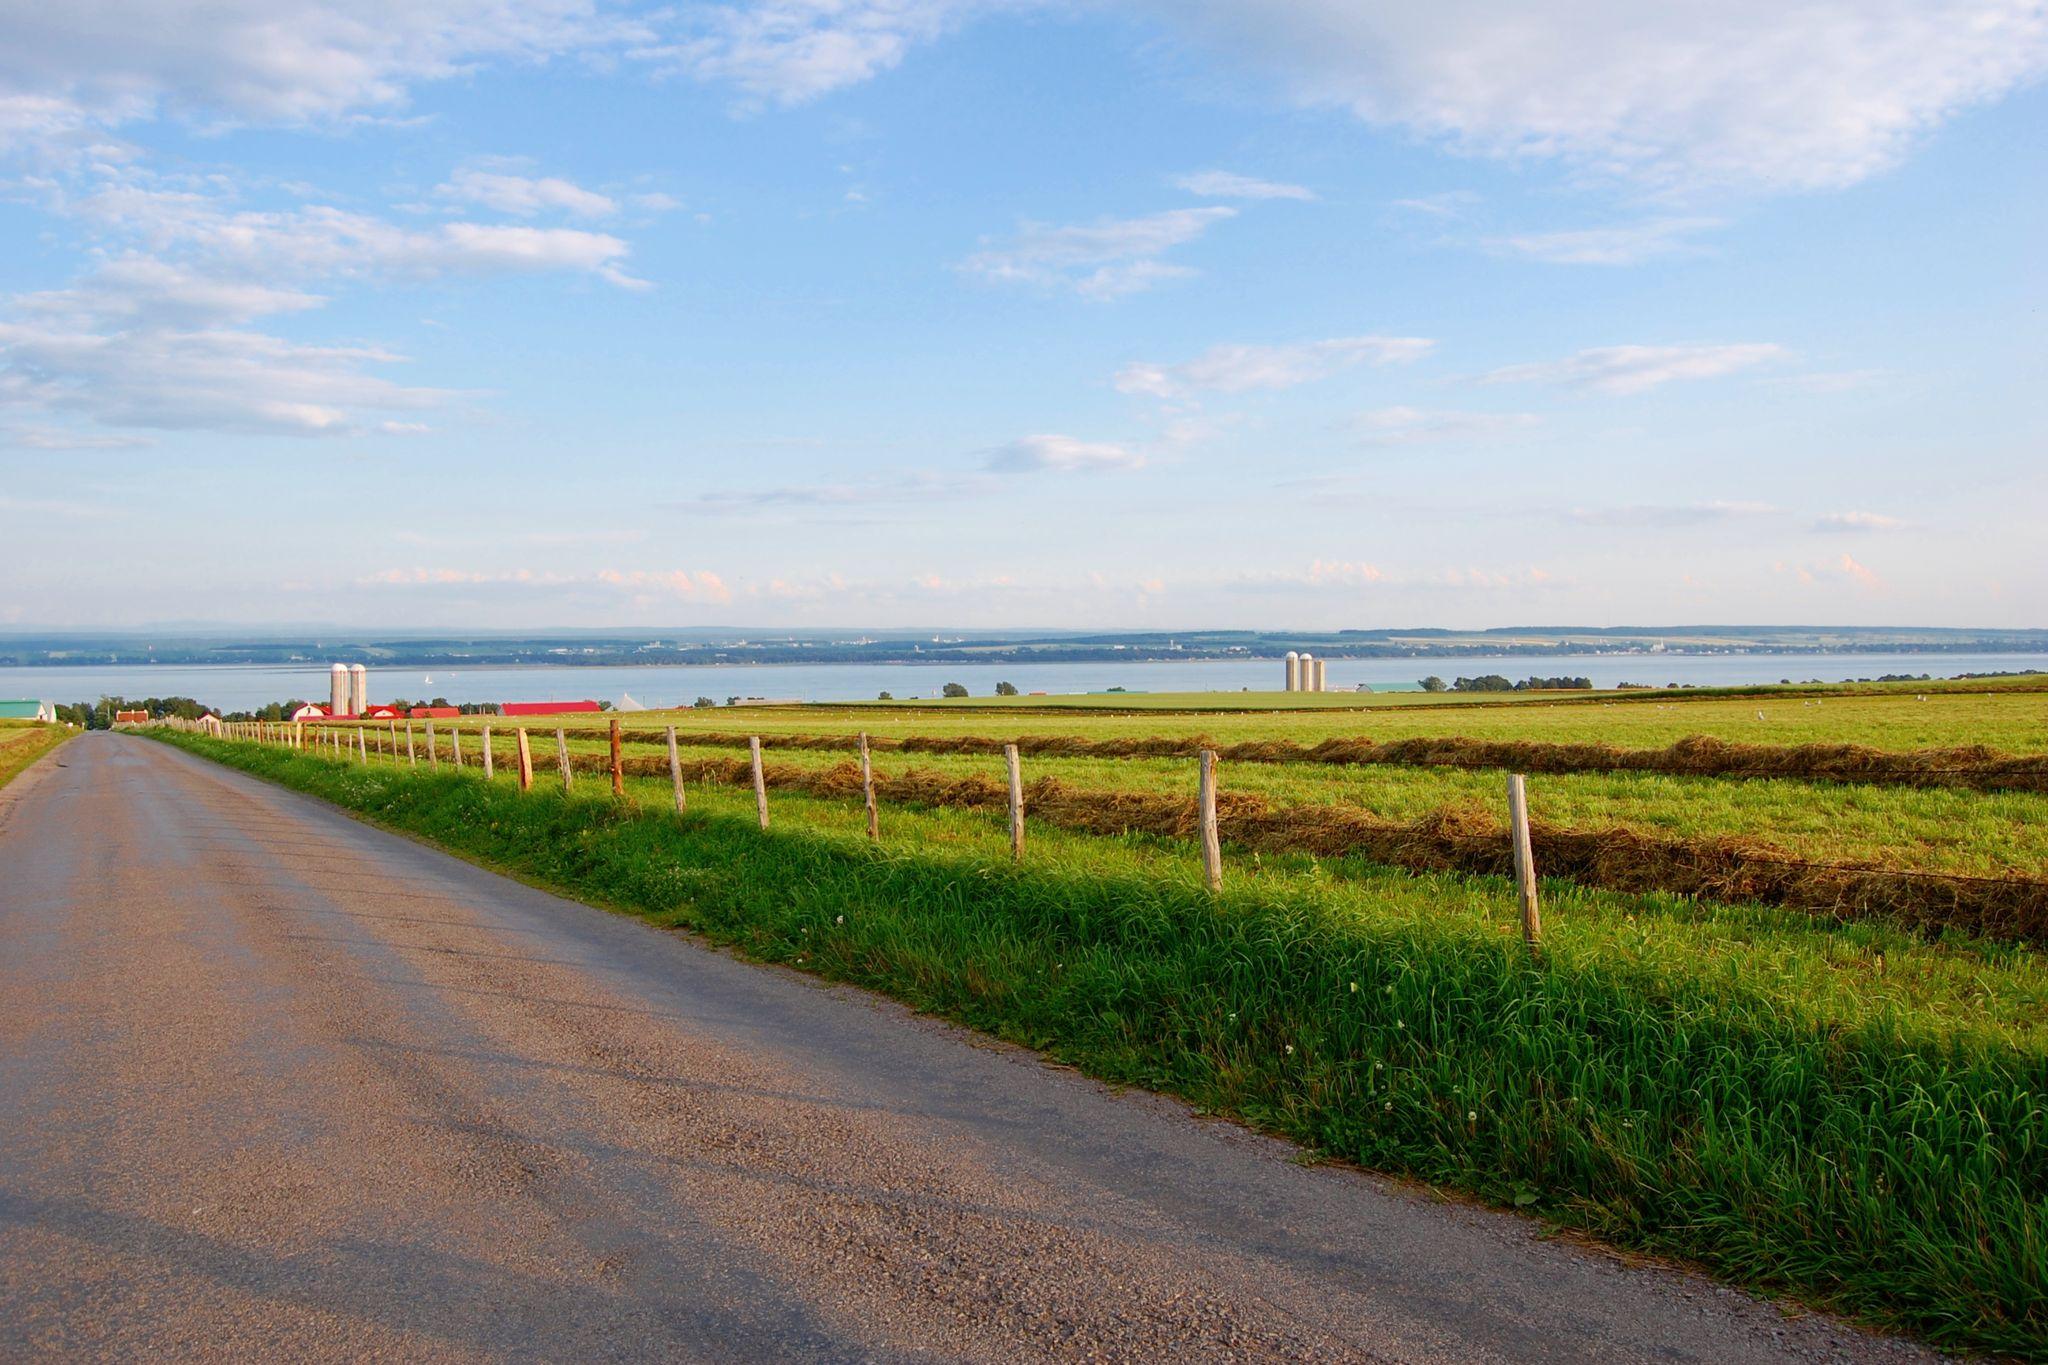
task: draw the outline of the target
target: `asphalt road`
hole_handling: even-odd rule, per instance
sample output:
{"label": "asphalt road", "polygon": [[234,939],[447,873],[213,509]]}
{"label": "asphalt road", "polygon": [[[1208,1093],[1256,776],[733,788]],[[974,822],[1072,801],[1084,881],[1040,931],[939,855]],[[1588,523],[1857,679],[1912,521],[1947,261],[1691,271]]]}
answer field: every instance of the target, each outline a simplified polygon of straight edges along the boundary
{"label": "asphalt road", "polygon": [[1748,1361],[1923,1358],[1915,1351],[1666,1271],[1541,1238],[1536,1226],[1339,1168],[1296,1165],[1289,1148],[1146,1095],[1124,1094],[861,993],[741,962],[683,937],[543,894],[140,737],[90,734],[68,743],[0,795],[0,1358],[1065,1360]]}

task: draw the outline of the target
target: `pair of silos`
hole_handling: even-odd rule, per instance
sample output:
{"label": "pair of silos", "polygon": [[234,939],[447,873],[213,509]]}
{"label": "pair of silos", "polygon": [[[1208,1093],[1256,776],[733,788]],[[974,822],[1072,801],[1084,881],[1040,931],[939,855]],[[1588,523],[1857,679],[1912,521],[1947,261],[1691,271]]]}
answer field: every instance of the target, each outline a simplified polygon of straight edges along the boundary
{"label": "pair of silos", "polygon": [[1326,662],[1306,652],[1289,651],[1285,656],[1286,680],[1285,691],[1323,692],[1327,690]]}
{"label": "pair of silos", "polygon": [[367,709],[367,670],[363,664],[346,665],[337,662],[330,668],[330,715],[362,715]]}

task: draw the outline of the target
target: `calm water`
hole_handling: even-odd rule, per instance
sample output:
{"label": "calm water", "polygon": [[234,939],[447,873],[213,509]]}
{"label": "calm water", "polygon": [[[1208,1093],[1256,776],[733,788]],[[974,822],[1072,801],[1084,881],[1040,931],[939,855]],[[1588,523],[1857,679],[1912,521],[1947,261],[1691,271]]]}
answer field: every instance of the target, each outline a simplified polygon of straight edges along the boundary
{"label": "calm water", "polygon": [[[591,698],[619,703],[627,696],[648,707],[687,704],[704,695],[720,703],[733,696],[829,701],[871,699],[884,689],[901,698],[935,697],[946,682],[961,682],[976,696],[992,694],[997,681],[1009,681],[1025,692],[1081,693],[1121,687],[1134,692],[1279,690],[1283,667],[1278,660],[968,665],[782,665],[604,667],[534,666],[432,670],[371,670],[370,700],[447,698],[452,702],[537,701]],[[1367,684],[1377,690],[1412,690],[1423,675],[1587,676],[1600,688],[1620,683],[1717,685],[1815,679],[1833,681],[1898,673],[1950,676],[1960,672],[2048,671],[2048,654],[1844,655],[1732,655],[1686,656],[1638,654],[1329,661],[1328,678],[1332,691]],[[217,708],[243,710],[290,698],[325,700],[329,674],[321,667],[105,666],[0,668],[0,697],[92,702],[101,696],[191,696]]]}

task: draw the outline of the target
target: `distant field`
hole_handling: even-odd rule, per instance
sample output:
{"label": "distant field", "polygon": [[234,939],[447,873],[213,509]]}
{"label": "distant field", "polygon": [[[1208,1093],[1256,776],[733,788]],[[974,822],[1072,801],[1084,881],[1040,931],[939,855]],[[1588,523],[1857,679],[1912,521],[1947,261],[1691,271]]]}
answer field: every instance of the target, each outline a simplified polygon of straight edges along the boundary
{"label": "distant field", "polygon": [[[1531,965],[1516,939],[1513,889],[1501,876],[1395,871],[1364,857],[1227,851],[1223,898],[1208,898],[1186,837],[1076,831],[1032,820],[1024,863],[1011,864],[1002,809],[887,801],[879,847],[866,842],[859,800],[776,787],[764,835],[744,781],[689,782],[690,816],[677,821],[660,750],[634,745],[627,806],[610,801],[601,739],[578,739],[574,795],[563,800],[547,734],[534,794],[517,795],[501,739],[496,782],[479,781],[474,732],[460,773],[434,770],[376,754],[368,766],[180,736],[177,740],[560,888],[732,941],[754,955],[876,988],[1073,1061],[1108,1079],[1168,1090],[1365,1165],[1457,1186],[1625,1244],[1704,1261],[1729,1277],[1914,1329],[1945,1343],[2027,1355],[2047,1344],[2048,961],[2035,946],[1905,930],[1880,918],[1844,924],[1735,899],[1613,892],[1546,879],[1544,958]],[[1799,783],[1545,777],[1531,789],[1540,816],[1746,832],[1826,856],[2023,872],[2043,865],[2045,798]],[[1367,803],[1393,817],[1463,803],[1499,809],[1499,774],[1241,764],[1225,769],[1226,788],[1308,808]],[[1188,760],[1044,760],[1029,769],[1077,792],[1192,793]],[[942,772],[971,788],[1001,772],[999,757],[890,753],[877,766]],[[818,774],[844,765],[844,754],[773,748],[773,765]],[[723,710],[683,721],[719,729],[784,717]],[[2015,734],[2027,719],[1979,696]],[[785,719],[809,732],[824,728],[810,709]],[[691,752],[742,774],[729,751]]]}

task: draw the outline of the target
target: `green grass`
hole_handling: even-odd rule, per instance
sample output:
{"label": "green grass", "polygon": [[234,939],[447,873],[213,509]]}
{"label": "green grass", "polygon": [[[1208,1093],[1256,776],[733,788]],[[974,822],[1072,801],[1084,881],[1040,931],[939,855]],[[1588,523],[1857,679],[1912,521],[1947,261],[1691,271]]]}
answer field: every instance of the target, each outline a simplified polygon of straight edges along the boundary
{"label": "green grass", "polygon": [[881,845],[865,842],[856,804],[775,794],[772,831],[754,829],[750,791],[697,787],[688,820],[668,815],[666,783],[636,781],[624,806],[583,777],[573,800],[455,773],[344,763],[178,735],[172,742],[299,788],[566,893],[700,931],[763,958],[867,986],[1075,1063],[1106,1079],[1173,1092],[1342,1158],[1471,1191],[1631,1247],[1698,1260],[1725,1277],[1917,1331],[1944,1345],[2039,1356],[2048,1346],[2048,969],[2037,953],[1959,938],[1925,942],[1872,923],[1833,927],[1761,907],[1606,894],[1546,883],[1546,957],[1532,966],[1513,937],[1510,888],[1496,879],[1398,876],[1363,864],[1282,857],[1232,869],[1222,898],[1206,895],[1184,843],[1033,830],[1025,862],[1010,864],[1000,816],[887,809]]}
{"label": "green grass", "polygon": [[69,737],[72,732],[67,727],[33,722],[0,722],[0,787],[4,787],[35,761]]}
{"label": "green grass", "polygon": [[[1865,861],[1891,867],[1987,876],[2048,877],[2048,794],[1626,773],[1542,774],[1528,779],[1532,808],[1537,819],[1563,827],[1621,827],[1680,838],[1738,838],[1813,862]],[[1262,796],[1278,806],[1336,804],[1358,807],[1386,819],[1410,822],[1447,807],[1473,807],[1504,819],[1503,776],[1497,771],[1374,765],[1223,763],[1219,772],[1224,789]],[[1027,779],[1051,776],[1079,790],[1156,792],[1192,796],[1195,765],[1188,759],[1112,759],[1033,756],[1023,760]],[[915,767],[957,776],[1000,774],[1001,757],[883,751],[874,760],[884,773]],[[775,763],[821,768],[848,761],[850,753],[775,748],[773,731],[764,731],[764,747]],[[493,727],[500,762],[510,759],[509,738],[502,722]],[[743,749],[692,747],[685,758],[744,753]],[[604,752],[604,740],[571,740],[573,753]],[[536,762],[551,761],[553,736],[541,731],[545,751]],[[629,752],[637,758],[660,752],[637,744]],[[475,735],[465,733],[473,763]]]}
{"label": "green grass", "polygon": [[[1455,734],[1474,738],[1606,743],[1629,747],[1661,747],[1696,734],[1733,742],[1771,744],[1856,743],[1894,751],[1979,744],[2013,753],[2048,753],[2048,692],[1923,691],[1725,698],[1680,694],[1586,698],[1565,693],[1508,701],[1461,698],[1410,701],[1381,696],[1371,705],[1197,713],[1129,707],[1068,709],[1056,715],[978,705],[744,707],[632,713],[619,717],[629,727],[644,728],[673,723],[683,728],[761,733],[869,733],[879,735],[1008,735],[1055,732],[1092,738],[1207,735],[1221,742],[1290,739],[1310,744],[1331,737],[1369,736],[1380,741]],[[533,728],[601,724],[604,716],[530,719]]]}

